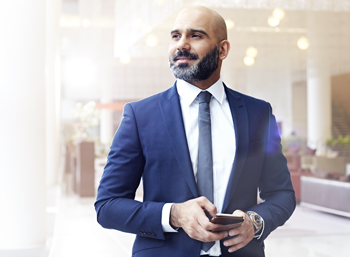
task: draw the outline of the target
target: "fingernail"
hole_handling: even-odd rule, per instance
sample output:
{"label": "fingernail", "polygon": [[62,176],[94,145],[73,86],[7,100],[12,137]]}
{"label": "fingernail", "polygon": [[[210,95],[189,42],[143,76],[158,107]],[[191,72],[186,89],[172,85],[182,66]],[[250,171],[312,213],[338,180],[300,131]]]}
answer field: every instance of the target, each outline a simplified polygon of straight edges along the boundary
{"label": "fingernail", "polygon": [[229,234],[230,236],[234,236],[234,232],[232,231],[230,231]]}
{"label": "fingernail", "polygon": [[228,252],[230,252],[230,253],[234,251],[231,249],[229,249]]}
{"label": "fingernail", "polygon": [[228,246],[228,242],[224,242],[224,245],[227,246]]}

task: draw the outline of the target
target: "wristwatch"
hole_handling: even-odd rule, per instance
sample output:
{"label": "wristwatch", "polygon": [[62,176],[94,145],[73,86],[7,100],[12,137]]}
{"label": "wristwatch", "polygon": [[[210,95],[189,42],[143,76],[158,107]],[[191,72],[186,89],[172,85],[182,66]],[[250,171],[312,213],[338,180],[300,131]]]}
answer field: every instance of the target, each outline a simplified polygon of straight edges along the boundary
{"label": "wristwatch", "polygon": [[245,213],[247,213],[253,224],[254,228],[255,235],[260,232],[263,226],[263,220],[260,215],[259,215],[256,213],[252,211],[248,211]]}

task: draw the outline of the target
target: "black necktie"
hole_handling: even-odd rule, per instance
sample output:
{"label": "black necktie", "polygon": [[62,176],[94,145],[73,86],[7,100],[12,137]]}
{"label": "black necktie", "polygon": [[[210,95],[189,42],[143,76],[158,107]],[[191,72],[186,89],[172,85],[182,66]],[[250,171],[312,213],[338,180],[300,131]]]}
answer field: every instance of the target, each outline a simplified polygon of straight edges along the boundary
{"label": "black necktie", "polygon": [[[210,107],[209,105],[211,97],[210,93],[206,91],[202,91],[199,95],[199,101],[198,124],[199,131],[198,150],[197,179],[197,185],[200,196],[205,196],[210,202],[214,203],[213,194],[213,170],[212,147],[211,125],[210,112]],[[207,252],[216,242],[202,242],[202,249]],[[211,218],[209,214],[205,212],[209,219]]]}

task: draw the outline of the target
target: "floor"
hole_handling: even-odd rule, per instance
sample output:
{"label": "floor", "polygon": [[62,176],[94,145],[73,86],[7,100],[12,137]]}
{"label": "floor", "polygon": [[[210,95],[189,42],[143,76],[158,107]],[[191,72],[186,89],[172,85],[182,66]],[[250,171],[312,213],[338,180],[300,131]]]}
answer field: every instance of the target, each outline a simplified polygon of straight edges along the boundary
{"label": "floor", "polygon": [[[70,192],[66,192],[58,187],[49,191],[49,198],[47,210],[47,231],[48,239],[45,247],[38,249],[28,249],[12,251],[0,251],[0,257],[74,257],[78,256],[91,257],[101,256],[104,257],[130,257],[133,241],[135,237],[134,235],[112,230],[103,229],[97,222],[94,207],[95,198],[81,198]],[[284,226],[277,229],[265,240],[265,251],[267,257],[293,257],[297,256],[306,257],[350,257],[350,218],[343,217],[317,211],[303,207],[297,206],[294,213]],[[137,191],[137,199],[141,200],[143,192]]]}
{"label": "floor", "polygon": [[[98,225],[93,205],[95,198],[87,198],[83,199],[72,195],[62,197],[59,203],[53,242],[49,257],[71,257],[82,256],[87,257],[102,256],[127,257],[131,256],[131,251],[134,235],[124,233],[116,231],[104,229]],[[298,206],[291,219],[287,221],[285,225],[272,233],[265,242],[266,246],[266,256],[271,257],[287,257],[291,256],[320,257],[350,257],[350,219],[334,215],[312,210],[307,208]]]}
{"label": "floor", "polygon": [[293,257],[297,256],[320,257],[350,257],[350,219],[345,217],[338,216],[309,209],[304,207],[297,206],[295,211],[291,218],[287,221],[285,225],[272,232],[270,236],[265,241],[266,256],[271,257]]}
{"label": "floor", "polygon": [[49,257],[74,257],[78,256],[91,257],[99,256],[108,257],[122,257],[131,256],[131,250],[135,235],[124,233],[118,231],[105,229],[103,228],[97,223],[96,218],[95,210],[93,205],[95,200],[94,198],[80,198],[72,195],[70,196],[66,196],[61,199],[57,216],[52,248]]}

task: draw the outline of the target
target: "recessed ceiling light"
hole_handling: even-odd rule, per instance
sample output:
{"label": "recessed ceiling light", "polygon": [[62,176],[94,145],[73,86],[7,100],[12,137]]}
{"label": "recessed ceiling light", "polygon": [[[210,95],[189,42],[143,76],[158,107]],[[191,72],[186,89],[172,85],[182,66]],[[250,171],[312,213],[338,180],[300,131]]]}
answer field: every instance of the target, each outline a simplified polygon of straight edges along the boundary
{"label": "recessed ceiling light", "polygon": [[303,36],[299,38],[297,42],[297,47],[298,45],[299,49],[304,50],[308,49],[309,45],[309,42],[307,38]]}
{"label": "recessed ceiling light", "polygon": [[148,35],[146,39],[146,44],[151,47],[153,47],[157,45],[158,43],[158,38],[154,35],[150,34],[152,35]]}
{"label": "recessed ceiling light", "polygon": [[256,48],[254,47],[250,47],[248,48],[247,48],[246,52],[246,56],[255,58],[257,56],[258,52]]}
{"label": "recessed ceiling light", "polygon": [[279,25],[280,22],[279,19],[275,18],[277,17],[271,16],[268,18],[268,23],[271,27],[275,27]]}
{"label": "recessed ceiling light", "polygon": [[253,57],[247,56],[246,56],[243,61],[245,62],[243,63],[247,66],[251,66],[255,63],[255,59]]}
{"label": "recessed ceiling light", "polygon": [[273,15],[276,19],[281,20],[284,18],[285,14],[285,13],[282,9],[278,8],[275,8],[273,11]]}

